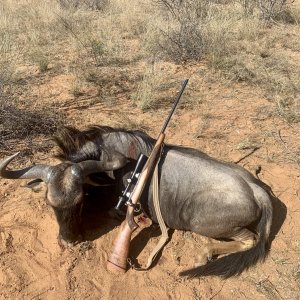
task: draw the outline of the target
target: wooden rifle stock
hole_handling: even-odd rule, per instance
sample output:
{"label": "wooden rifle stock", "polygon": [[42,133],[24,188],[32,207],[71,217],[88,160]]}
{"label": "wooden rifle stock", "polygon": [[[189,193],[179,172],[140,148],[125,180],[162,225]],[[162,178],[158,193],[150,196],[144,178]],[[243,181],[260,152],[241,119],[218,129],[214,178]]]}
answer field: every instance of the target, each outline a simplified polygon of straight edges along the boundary
{"label": "wooden rifle stock", "polygon": [[164,132],[177,105],[188,82],[188,80],[185,80],[179,93],[171,111],[166,121],[162,128],[157,140],[151,153],[141,173],[137,183],[132,193],[131,198],[131,202],[129,206],[128,204],[126,219],[122,223],[118,234],[115,240],[111,254],[107,262],[107,269],[115,273],[125,273],[127,268],[127,262],[131,237],[132,233],[138,228],[138,224],[134,221],[134,210],[135,206],[139,201],[143,191],[148,179],[151,175],[155,165],[156,164],[161,152],[161,147],[164,141],[165,136]]}
{"label": "wooden rifle stock", "polygon": [[113,249],[107,263],[107,269],[115,273],[125,273],[126,271],[127,261],[132,233],[138,228],[138,224],[134,220],[134,205],[138,203],[142,193],[145,185],[149,177],[152,173],[154,167],[160,154],[161,148],[165,137],[165,133],[160,133],[155,145],[147,161],[141,174],[137,184],[132,194],[131,199],[133,206],[128,206],[126,218],[122,223],[117,237],[116,238],[114,244]]}

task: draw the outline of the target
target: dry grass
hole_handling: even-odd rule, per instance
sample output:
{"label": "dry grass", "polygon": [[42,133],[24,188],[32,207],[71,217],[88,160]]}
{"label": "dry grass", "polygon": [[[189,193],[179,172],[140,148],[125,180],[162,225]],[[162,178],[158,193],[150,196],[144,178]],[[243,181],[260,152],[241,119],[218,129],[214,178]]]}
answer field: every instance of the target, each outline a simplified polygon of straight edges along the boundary
{"label": "dry grass", "polygon": [[108,0],[86,0],[82,1],[78,0],[58,0],[59,3],[62,8],[67,9],[75,9],[73,10],[81,9],[100,10],[104,10],[109,2]]}
{"label": "dry grass", "polygon": [[136,130],[149,131],[149,127],[146,125],[144,120],[138,120],[135,115],[129,115],[124,113],[121,113],[117,114],[118,118],[113,122],[112,126],[117,127],[124,128],[128,130]]}
{"label": "dry grass", "polygon": [[51,108],[39,107],[28,109],[19,108],[11,99],[7,100],[0,96],[0,148],[15,151],[22,145],[22,151],[27,150],[35,144],[35,150],[40,150],[44,151],[48,149],[50,143],[43,143],[38,146],[33,141],[33,138],[41,137],[49,139],[57,129],[62,124],[64,119],[62,114],[56,111]]}
{"label": "dry grass", "polygon": [[[300,122],[299,94],[300,84],[299,78],[300,66],[297,62],[300,56],[291,56],[290,52],[286,51],[286,47],[296,49],[300,37],[299,30],[299,23],[300,11],[289,2],[281,0],[260,2],[261,1],[217,1],[213,0],[199,1],[178,1],[160,0],[154,2],[159,4],[158,9],[159,13],[155,18],[155,22],[150,29],[146,45],[154,57],[158,56],[179,63],[202,59],[206,60],[212,69],[221,70],[226,77],[233,81],[244,82],[257,86],[263,90],[267,98],[275,102],[277,106],[277,112],[290,122]],[[290,38],[285,38],[288,33]]]}
{"label": "dry grass", "polygon": [[[299,50],[300,52],[299,6],[283,0],[271,1],[254,1],[235,0],[176,1],[163,0],[127,1],[89,0],[85,1],[69,0],[52,1],[24,0],[3,0],[0,4],[0,90],[3,96],[13,99],[15,112],[24,107],[18,100],[19,94],[18,80],[24,76],[34,77],[40,75],[20,72],[20,66],[35,66],[36,70],[45,77],[50,69],[52,74],[61,72],[75,75],[76,79],[70,92],[75,99],[81,97],[88,86],[97,87],[100,101],[112,103],[119,99],[125,99],[137,105],[143,110],[156,109],[165,105],[178,88],[178,79],[158,67],[165,61],[170,61],[180,64],[204,60],[212,70],[221,71],[224,76],[233,81],[242,82],[259,87],[265,92],[266,97],[277,105],[277,113],[291,122],[300,122],[300,79]],[[190,108],[197,103],[191,102]],[[4,104],[3,108],[10,110]]]}
{"label": "dry grass", "polygon": [[172,83],[166,84],[170,80],[167,76],[159,67],[154,65],[145,69],[142,79],[138,84],[136,90],[133,94],[133,98],[139,107],[144,111],[151,109],[156,109],[162,106],[164,102],[164,97],[167,96],[163,93],[169,88]]}
{"label": "dry grass", "polygon": [[[56,7],[55,3],[49,4],[42,3],[39,1],[32,1],[30,4],[26,1],[15,1],[5,0],[0,2],[0,95],[0,147],[6,149],[18,149],[20,144],[25,148],[32,147],[32,138],[40,136],[48,136],[53,134],[57,126],[62,123],[62,116],[51,108],[43,105],[39,106],[35,103],[18,99],[19,91],[22,85],[23,75],[19,72],[18,68],[23,65],[34,63],[41,73],[47,71],[51,58],[49,44],[54,45],[63,35],[55,19],[54,14]],[[42,144],[39,149],[44,149],[47,144]]]}

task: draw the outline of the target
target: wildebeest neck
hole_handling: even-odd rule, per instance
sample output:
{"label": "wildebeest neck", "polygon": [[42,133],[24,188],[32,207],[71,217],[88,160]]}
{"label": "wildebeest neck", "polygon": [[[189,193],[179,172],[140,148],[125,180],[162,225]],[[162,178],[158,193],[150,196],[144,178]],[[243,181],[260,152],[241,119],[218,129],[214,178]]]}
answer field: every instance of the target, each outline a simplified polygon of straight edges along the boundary
{"label": "wildebeest neck", "polygon": [[124,155],[129,158],[136,159],[140,153],[148,155],[151,150],[154,143],[154,140],[146,134],[140,131],[128,131],[124,129],[118,129],[105,126],[94,126],[84,131],[79,130],[71,127],[62,127],[58,132],[54,138],[60,149],[57,157],[63,160],[68,160],[74,162],[78,162],[88,160],[99,160],[105,151],[108,155],[111,153],[116,151]]}
{"label": "wildebeest neck", "polygon": [[146,155],[149,155],[151,151],[154,144],[153,139],[143,133],[139,132],[135,132],[135,134],[128,132],[111,132],[103,135],[103,145],[105,149],[107,149],[108,153],[115,151],[122,154],[128,158],[136,160],[141,152]]}

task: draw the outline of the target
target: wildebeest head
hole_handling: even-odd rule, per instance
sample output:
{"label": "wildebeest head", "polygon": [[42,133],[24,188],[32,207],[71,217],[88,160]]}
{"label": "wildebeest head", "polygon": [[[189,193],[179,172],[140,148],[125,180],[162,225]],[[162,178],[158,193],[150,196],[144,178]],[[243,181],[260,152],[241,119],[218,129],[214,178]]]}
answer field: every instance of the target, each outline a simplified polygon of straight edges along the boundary
{"label": "wildebeest head", "polygon": [[110,160],[106,159],[101,161],[91,160],[76,163],[68,162],[61,163],[55,166],[41,165],[35,165],[19,170],[6,170],[7,166],[13,159],[17,157],[18,153],[0,161],[0,176],[9,179],[39,179],[47,185],[46,201],[53,209],[59,225],[59,240],[63,242],[67,242],[73,243],[81,240],[81,212],[84,198],[83,185],[89,174],[114,170],[122,168],[127,162],[127,158],[117,152],[111,156]]}

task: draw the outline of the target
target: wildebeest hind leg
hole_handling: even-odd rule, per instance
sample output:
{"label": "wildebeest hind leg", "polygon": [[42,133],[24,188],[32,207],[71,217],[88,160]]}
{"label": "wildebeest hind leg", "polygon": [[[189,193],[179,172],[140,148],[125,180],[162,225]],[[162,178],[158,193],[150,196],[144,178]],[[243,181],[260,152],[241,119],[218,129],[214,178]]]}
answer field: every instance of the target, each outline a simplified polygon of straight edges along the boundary
{"label": "wildebeest hind leg", "polygon": [[210,243],[203,247],[195,262],[195,267],[203,265],[207,263],[207,261],[211,260],[213,256],[224,255],[247,250],[251,248],[255,245],[256,241],[256,235],[252,232],[246,228],[242,228],[237,231],[233,234],[225,237],[234,240],[232,241],[228,241],[214,242]]}

